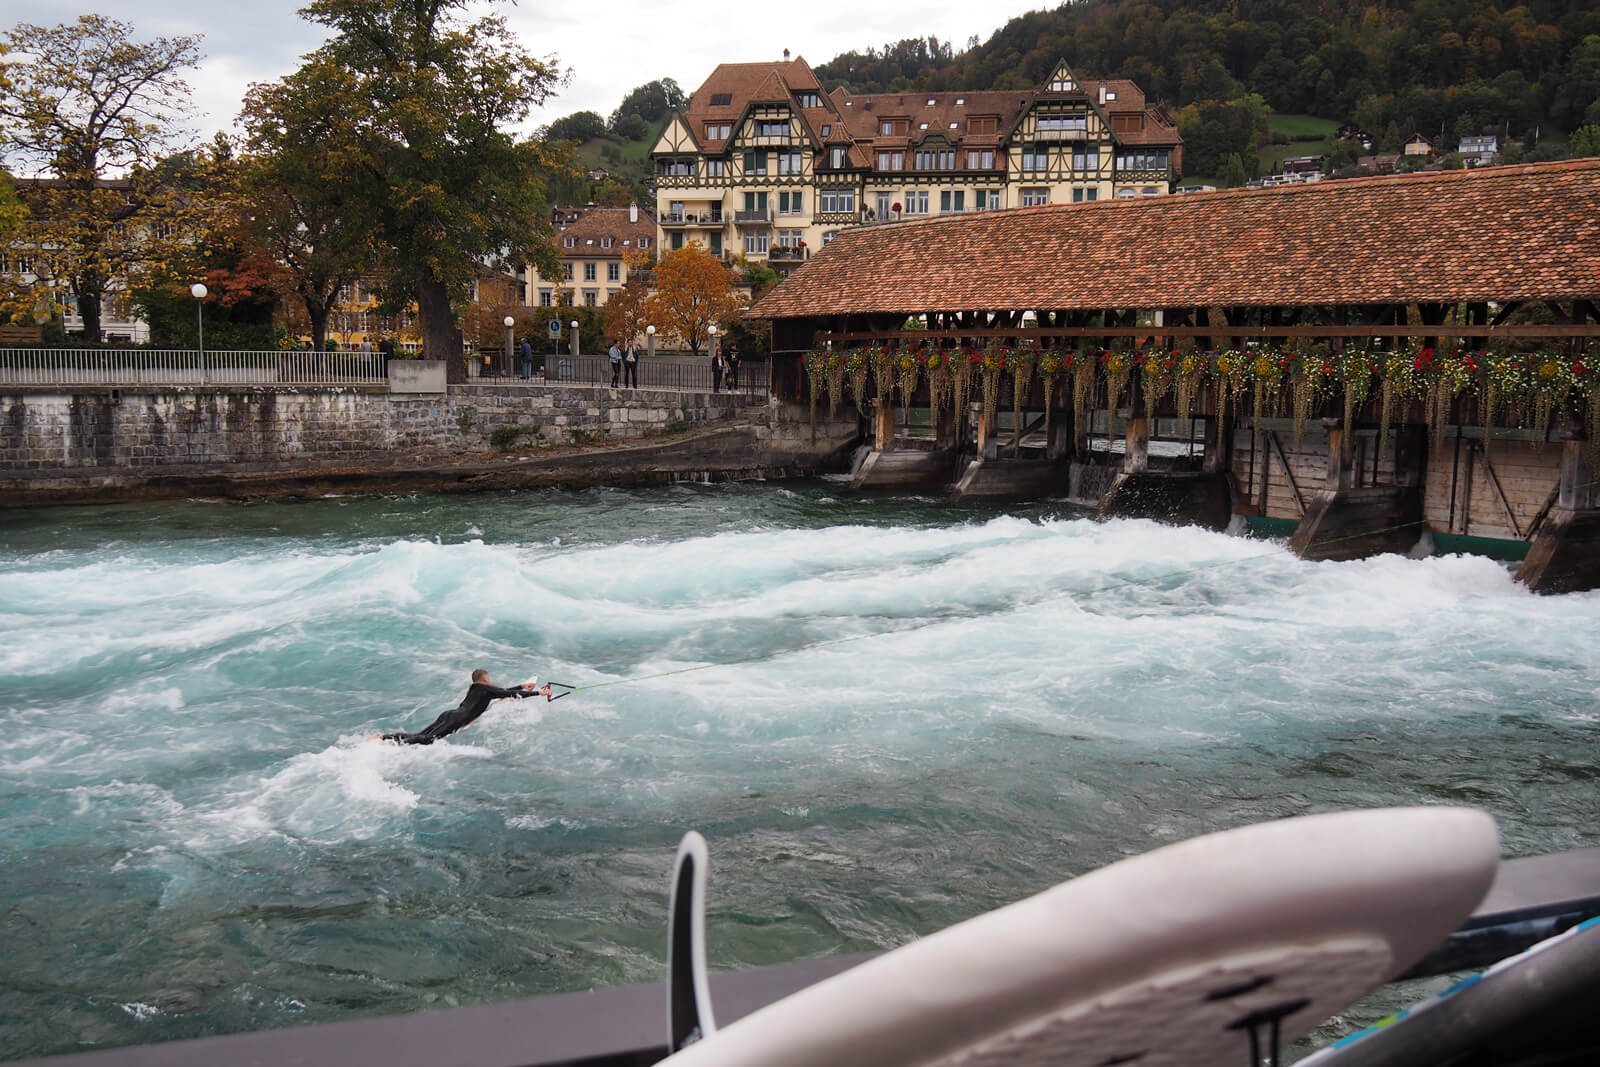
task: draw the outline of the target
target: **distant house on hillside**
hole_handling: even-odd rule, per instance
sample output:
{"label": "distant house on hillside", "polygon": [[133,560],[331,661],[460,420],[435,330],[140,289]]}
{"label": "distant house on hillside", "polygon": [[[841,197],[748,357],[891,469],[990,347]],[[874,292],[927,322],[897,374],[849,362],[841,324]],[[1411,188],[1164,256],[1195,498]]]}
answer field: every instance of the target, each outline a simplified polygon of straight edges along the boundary
{"label": "distant house on hillside", "polygon": [[1467,166],[1491,165],[1499,154],[1498,138],[1492,135],[1480,136],[1462,137],[1457,150]]}
{"label": "distant house on hillside", "polygon": [[1287,174],[1303,174],[1320,173],[1322,169],[1322,161],[1320,156],[1298,156],[1284,159],[1282,165],[1282,173]]}
{"label": "distant house on hillside", "polygon": [[1431,141],[1420,134],[1414,134],[1405,144],[1403,148],[1403,154],[1407,156],[1416,156],[1427,157],[1433,155],[1433,147]]}
{"label": "distant house on hillside", "polygon": [[1359,157],[1357,163],[1358,170],[1363,174],[1377,175],[1382,174],[1392,174],[1396,172],[1401,158],[1399,154],[1379,154]]}

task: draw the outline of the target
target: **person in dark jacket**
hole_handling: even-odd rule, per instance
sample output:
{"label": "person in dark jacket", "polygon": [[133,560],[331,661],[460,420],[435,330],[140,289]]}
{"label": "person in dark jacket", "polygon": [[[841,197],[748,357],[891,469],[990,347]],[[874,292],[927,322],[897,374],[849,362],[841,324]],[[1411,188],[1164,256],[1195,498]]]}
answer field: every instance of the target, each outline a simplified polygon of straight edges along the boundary
{"label": "person in dark jacket", "polygon": [[464,728],[479,718],[493,700],[512,698],[520,699],[536,695],[550,696],[550,685],[535,689],[527,685],[501,689],[492,685],[487,671],[480,668],[472,672],[472,683],[460,704],[455,709],[443,713],[431,724],[417,733],[397,732],[373,734],[372,738],[403,744],[429,744]]}

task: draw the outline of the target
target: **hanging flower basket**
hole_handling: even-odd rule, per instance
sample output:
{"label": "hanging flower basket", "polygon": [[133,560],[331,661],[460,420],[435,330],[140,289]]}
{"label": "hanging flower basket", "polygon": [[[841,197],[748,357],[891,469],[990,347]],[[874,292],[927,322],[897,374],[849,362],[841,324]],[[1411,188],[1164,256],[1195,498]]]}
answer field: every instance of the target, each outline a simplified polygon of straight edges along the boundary
{"label": "hanging flower basket", "polygon": [[848,384],[851,398],[859,413],[866,412],[867,381],[871,365],[871,349],[856,348],[850,351],[845,358],[845,377]]}
{"label": "hanging flower basket", "polygon": [[1404,349],[1398,349],[1384,356],[1378,365],[1381,373],[1380,400],[1380,428],[1379,451],[1386,447],[1396,405],[1407,403],[1416,394],[1418,377],[1415,367],[1415,353]]}
{"label": "hanging flower basket", "polygon": [[1178,356],[1173,376],[1173,389],[1179,424],[1188,424],[1192,415],[1194,402],[1205,381],[1207,362],[1203,354],[1191,348]]}

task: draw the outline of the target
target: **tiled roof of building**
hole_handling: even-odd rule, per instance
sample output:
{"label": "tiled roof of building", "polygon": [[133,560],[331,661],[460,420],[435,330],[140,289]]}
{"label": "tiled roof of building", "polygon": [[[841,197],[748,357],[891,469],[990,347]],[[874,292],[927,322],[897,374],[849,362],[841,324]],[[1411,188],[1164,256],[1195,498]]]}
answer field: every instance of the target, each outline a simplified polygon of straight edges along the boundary
{"label": "tiled roof of building", "polygon": [[[639,238],[653,239],[656,227],[654,213],[644,207],[639,207],[637,221],[629,222],[630,207],[586,207],[579,218],[562,229],[557,239],[557,250],[562,256],[597,258],[620,257],[623,252],[638,247]],[[568,238],[574,239],[574,247],[567,247],[564,241]],[[604,242],[610,237],[609,248]]]}
{"label": "tiled roof of building", "polygon": [[720,150],[726,141],[722,138],[708,139],[704,134],[707,122],[737,122],[747,103],[789,100],[791,91],[814,91],[825,98],[825,92],[804,58],[798,57],[793,60],[719,64],[705,82],[692,94],[683,114],[685,122],[703,151],[712,152]]}
{"label": "tiled roof of building", "polygon": [[1390,304],[1437,301],[1600,298],[1600,158],[1300,185],[942,216],[925,221],[847,228],[764,298],[751,313],[764,318],[929,311]]}

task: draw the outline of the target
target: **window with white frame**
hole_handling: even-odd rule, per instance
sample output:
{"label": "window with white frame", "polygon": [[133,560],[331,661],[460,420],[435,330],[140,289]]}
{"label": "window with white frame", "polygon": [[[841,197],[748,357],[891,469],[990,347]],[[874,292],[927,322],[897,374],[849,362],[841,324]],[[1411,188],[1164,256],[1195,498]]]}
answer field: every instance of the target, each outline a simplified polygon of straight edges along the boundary
{"label": "window with white frame", "polygon": [[829,165],[831,168],[838,169],[845,167],[847,158],[847,149],[840,147],[833,147],[829,149]]}
{"label": "window with white frame", "polygon": [[994,169],[995,153],[993,149],[985,150],[969,150],[967,154],[967,169]]}
{"label": "window with white frame", "polygon": [[877,155],[877,169],[881,171],[904,171],[905,154],[901,151],[879,151]]}
{"label": "window with white frame", "polygon": [[1044,205],[1049,203],[1049,188],[1024,188],[1020,190],[1021,203],[1023,207]]}
{"label": "window with white frame", "polygon": [[583,301],[586,307],[594,307],[598,305],[598,290],[594,289],[585,289],[583,292]]}
{"label": "window with white frame", "polygon": [[777,156],[777,173],[783,175],[797,175],[803,172],[803,158],[800,152],[779,152]]}
{"label": "window with white frame", "polygon": [[610,261],[607,265],[607,282],[617,282],[621,280],[621,267],[620,263]]}
{"label": "window with white frame", "polygon": [[641,250],[649,248],[651,241],[650,237],[640,237],[638,240],[638,246]]}
{"label": "window with white frame", "polygon": [[815,108],[820,106],[820,98],[818,93],[813,91],[802,91],[797,94],[797,102],[801,108]]}
{"label": "window with white frame", "polygon": [[787,137],[790,131],[789,121],[785,120],[758,120],[756,131],[758,137]]}
{"label": "window with white frame", "polygon": [[562,262],[563,278],[565,280],[571,280],[573,277],[573,264],[570,262]]}
{"label": "window with white frame", "polygon": [[946,170],[955,169],[956,150],[919,150],[914,153],[914,170]]}
{"label": "window with white frame", "polygon": [[837,236],[839,231],[835,230],[823,231],[821,236],[822,244],[825,247],[833,238]]}
{"label": "window with white frame", "polygon": [[1021,170],[1026,171],[1043,171],[1048,169],[1050,153],[1048,148],[1040,145],[1027,145],[1022,148],[1021,161]]}
{"label": "window with white frame", "polygon": [[1075,172],[1098,171],[1100,163],[1098,146],[1090,145],[1080,145],[1073,148],[1072,159],[1072,167]]}
{"label": "window with white frame", "polygon": [[706,169],[707,177],[716,178],[721,178],[726,176],[726,161],[719,159],[706,160]]}
{"label": "window with white frame", "polygon": [[551,289],[545,288],[539,289],[539,305],[543,307],[548,307],[552,306],[553,300],[553,293]]}
{"label": "window with white frame", "polygon": [[587,282],[595,281],[597,277],[596,264],[593,262],[585,262],[583,265],[583,280]]}
{"label": "window with white frame", "polygon": [[965,190],[940,190],[940,213],[961,212],[965,211]]}
{"label": "window with white frame", "polygon": [[776,233],[776,243],[779,247],[790,248],[798,248],[803,240],[804,231],[800,229],[778,229]]}
{"label": "window with white frame", "polygon": [[855,211],[855,190],[842,190],[824,189],[819,192],[819,210],[823,213],[847,213]]}
{"label": "window with white frame", "polygon": [[974,210],[978,211],[991,210],[999,210],[1001,206],[1001,190],[973,190]]}
{"label": "window with white frame", "polygon": [[1037,120],[1037,129],[1042,132],[1087,131],[1087,116],[1040,116]]}
{"label": "window with white frame", "polygon": [[563,246],[566,248],[572,248],[576,246],[576,238],[571,236],[565,236],[563,239]]}
{"label": "window with white frame", "polygon": [[750,151],[745,153],[745,175],[766,175],[768,166],[768,153],[761,151]]}
{"label": "window with white frame", "polygon": [[769,235],[763,231],[755,233],[747,233],[744,238],[744,246],[746,254],[767,254],[769,247]]}
{"label": "window with white frame", "polygon": [[718,123],[707,123],[705,127],[705,134],[707,139],[716,140],[725,140],[730,136],[731,130],[731,125],[725,121]]}
{"label": "window with white frame", "polygon": [[1116,166],[1119,171],[1144,171],[1167,170],[1170,164],[1170,149],[1130,149],[1118,153],[1116,157]]}
{"label": "window with white frame", "polygon": [[927,190],[917,191],[908,190],[905,194],[904,205],[905,214],[929,214],[929,194]]}
{"label": "window with white frame", "polygon": [[798,191],[780,191],[778,195],[778,214],[804,214],[804,192]]}

